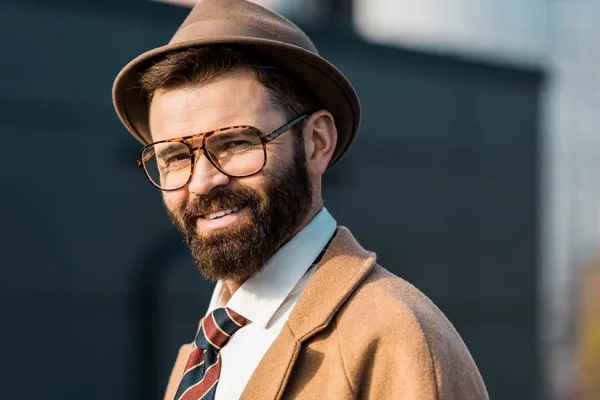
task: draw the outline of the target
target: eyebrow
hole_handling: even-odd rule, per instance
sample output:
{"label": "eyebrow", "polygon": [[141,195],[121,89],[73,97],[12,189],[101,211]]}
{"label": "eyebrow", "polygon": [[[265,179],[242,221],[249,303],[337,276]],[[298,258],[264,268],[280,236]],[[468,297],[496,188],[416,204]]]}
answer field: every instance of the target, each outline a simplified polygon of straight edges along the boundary
{"label": "eyebrow", "polygon": [[160,150],[156,152],[156,157],[159,158],[164,158],[174,153],[176,153],[178,148],[181,148],[181,146],[177,146],[177,144],[181,145],[181,143],[174,143],[164,148],[164,147],[160,149]]}
{"label": "eyebrow", "polygon": [[214,134],[214,135],[210,136],[214,138],[218,138],[221,140],[226,140],[234,137],[239,136],[240,132],[246,132],[249,130],[245,128],[238,128],[240,129],[223,131]]}

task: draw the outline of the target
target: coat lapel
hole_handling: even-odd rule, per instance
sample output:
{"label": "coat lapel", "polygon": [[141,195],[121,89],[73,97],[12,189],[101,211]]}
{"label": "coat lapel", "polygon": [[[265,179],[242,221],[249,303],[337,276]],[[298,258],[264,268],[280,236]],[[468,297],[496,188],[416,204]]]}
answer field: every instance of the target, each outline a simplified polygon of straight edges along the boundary
{"label": "coat lapel", "polygon": [[339,227],[336,235],[317,269],[309,280],[284,327],[263,358],[249,381],[240,399],[280,399],[285,389],[286,384],[304,341],[326,328],[338,310],[375,265],[375,254],[366,251],[357,242],[347,228]]}

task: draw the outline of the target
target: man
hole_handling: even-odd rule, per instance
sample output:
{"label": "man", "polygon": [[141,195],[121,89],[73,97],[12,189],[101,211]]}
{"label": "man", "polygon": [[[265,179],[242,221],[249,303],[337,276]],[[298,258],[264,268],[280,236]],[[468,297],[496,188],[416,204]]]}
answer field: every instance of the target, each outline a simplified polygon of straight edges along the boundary
{"label": "man", "polygon": [[126,66],[116,79],[113,93],[116,110],[129,131],[144,144],[138,163],[152,184],[161,190],[167,211],[188,244],[200,271],[209,279],[218,281],[208,311],[192,343],[181,347],[167,389],[165,399],[346,399],[351,398],[423,400],[436,399],[487,399],[487,392],[477,368],[456,330],[430,300],[411,285],[376,264],[374,254],[362,249],[346,228],[338,226],[321,199],[321,176],[348,148],[358,130],[360,110],[356,93],[343,75],[320,56],[307,36],[283,17],[245,0],[204,0],[195,7],[168,45],[145,53]]}

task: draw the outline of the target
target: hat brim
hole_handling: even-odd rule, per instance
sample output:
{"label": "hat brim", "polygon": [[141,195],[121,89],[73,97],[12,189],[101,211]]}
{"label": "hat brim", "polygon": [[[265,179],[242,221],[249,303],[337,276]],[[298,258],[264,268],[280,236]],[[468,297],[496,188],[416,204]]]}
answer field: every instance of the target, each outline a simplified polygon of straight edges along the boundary
{"label": "hat brim", "polygon": [[295,45],[267,39],[234,36],[230,37],[212,37],[166,45],[147,52],[139,56],[124,67],[116,78],[113,88],[113,102],[120,119],[135,138],[145,145],[152,141],[148,123],[148,102],[137,83],[138,75],[165,55],[184,49],[212,45],[242,45],[272,58],[306,84],[308,89],[317,97],[324,109],[329,110],[334,117],[338,133],[338,141],[332,158],[329,164],[329,168],[345,153],[357,134],[360,122],[360,105],[356,92],[342,73],[322,57]]}

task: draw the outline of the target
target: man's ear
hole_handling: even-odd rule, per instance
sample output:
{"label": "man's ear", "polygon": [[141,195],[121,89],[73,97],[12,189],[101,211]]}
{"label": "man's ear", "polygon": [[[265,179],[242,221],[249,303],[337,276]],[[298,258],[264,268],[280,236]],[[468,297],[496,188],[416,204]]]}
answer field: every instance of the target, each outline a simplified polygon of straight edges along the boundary
{"label": "man's ear", "polygon": [[307,158],[308,169],[310,176],[321,176],[325,171],[334,153],[337,142],[337,130],[333,116],[328,110],[320,110],[311,115],[306,125],[304,133],[305,137],[305,147]]}

